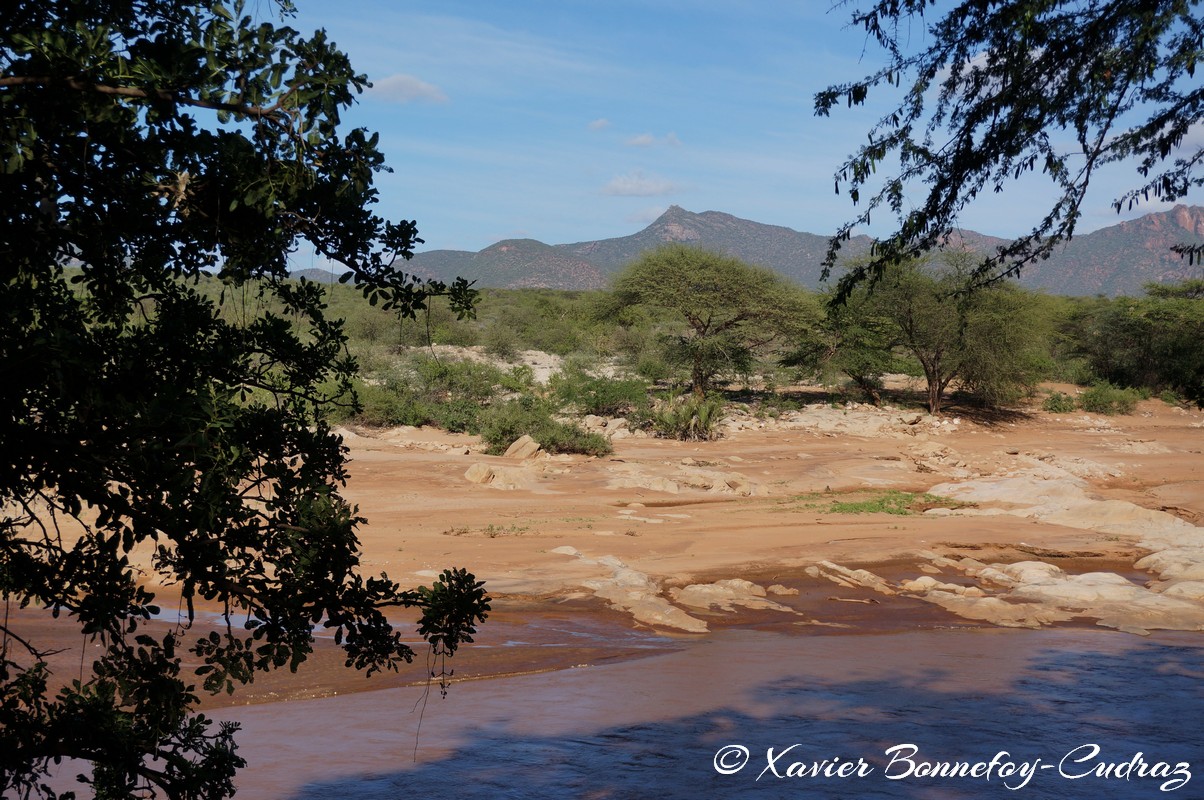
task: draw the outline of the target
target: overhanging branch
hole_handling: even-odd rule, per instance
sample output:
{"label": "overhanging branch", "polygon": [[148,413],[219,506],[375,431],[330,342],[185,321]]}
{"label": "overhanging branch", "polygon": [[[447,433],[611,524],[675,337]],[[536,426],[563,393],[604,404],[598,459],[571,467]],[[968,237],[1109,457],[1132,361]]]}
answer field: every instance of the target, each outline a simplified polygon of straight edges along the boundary
{"label": "overhanging branch", "polygon": [[169,102],[174,104],[227,112],[251,118],[284,121],[294,113],[284,107],[283,103],[296,89],[290,89],[272,106],[262,106],[222,102],[187,96],[175,91],[124,86],[116,86],[84,80],[77,77],[34,76],[13,76],[0,78],[0,88],[20,86],[42,86],[63,85],[76,91],[97,93],[121,97]]}

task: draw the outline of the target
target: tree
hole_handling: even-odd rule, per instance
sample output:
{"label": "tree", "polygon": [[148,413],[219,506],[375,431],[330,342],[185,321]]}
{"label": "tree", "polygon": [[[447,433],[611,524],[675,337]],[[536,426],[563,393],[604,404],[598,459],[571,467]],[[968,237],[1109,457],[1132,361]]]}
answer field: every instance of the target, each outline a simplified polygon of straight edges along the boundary
{"label": "tree", "polygon": [[941,413],[947,390],[955,383],[983,403],[994,407],[1015,401],[1035,384],[1044,366],[1042,330],[1026,296],[1008,283],[999,283],[970,292],[965,289],[971,278],[967,254],[947,253],[940,264],[917,260],[890,266],[872,289],[864,285],[855,287],[846,302],[829,306],[835,314],[828,323],[834,330],[832,360],[868,370],[886,362],[873,359],[876,347],[880,358],[888,358],[896,347],[912,356],[921,366],[926,382],[926,404],[931,414]]}
{"label": "tree", "polygon": [[[206,691],[231,690],[263,670],[297,666],[312,651],[315,625],[331,629],[351,665],[369,672],[395,668],[415,655],[385,614],[391,608],[415,609],[420,633],[441,658],[469,640],[489,608],[481,583],[464,570],[448,570],[429,588],[405,589],[390,578],[359,573],[358,512],[340,497],[347,452],[324,417],[331,403],[346,403],[355,364],[346,354],[341,323],[327,317],[321,288],[288,280],[287,257],[302,240],[343,266],[371,301],[408,315],[443,294],[464,314],[473,300],[468,284],[423,284],[393,267],[419,240],[413,222],[389,223],[373,214],[373,174],[385,167],[374,137],[359,128],[340,134],[340,113],[367,84],[320,32],[307,37],[215,2],[172,0],[96,3],[58,0],[7,4],[0,16],[0,350],[6,369],[0,392],[0,561],[0,790],[6,797],[53,796],[43,777],[62,758],[91,762],[90,791],[103,798],[132,797],[150,788],[179,799],[229,796],[238,766],[233,724],[216,725],[195,712],[198,679]],[[48,646],[10,612],[32,605],[76,624],[85,642],[101,644],[99,659],[67,676],[50,672]],[[203,636],[191,629],[201,603],[220,609],[225,623]],[[183,623],[165,629],[148,622],[160,609],[159,597],[182,608]],[[194,676],[181,665],[186,653],[201,664]]]}
{"label": "tree", "polygon": [[[908,53],[906,43],[916,37],[910,23],[925,23],[935,0],[877,0],[852,12],[852,22],[886,50],[887,65],[860,80],[829,87],[815,96],[816,114],[826,115],[840,102],[857,105],[885,86],[904,86],[903,98],[870,130],[869,139],[837,170],[836,181],[857,204],[881,165],[897,162],[897,170],[872,191],[863,211],[831,240],[826,265],[830,269],[854,227],[868,223],[872,212],[885,206],[896,216],[898,229],[875,243],[871,259],[841,277],[841,297],[863,278],[880,276],[888,265],[916,257],[946,241],[963,209],[983,191],[999,192],[1022,175],[1040,170],[1058,193],[1051,209],[1026,235],[984,257],[974,270],[979,281],[1017,274],[1023,265],[1048,256],[1059,241],[1072,238],[1089,183],[1102,166],[1122,161],[1135,164],[1140,182],[1112,202],[1118,212],[1147,201],[1170,202],[1181,198],[1204,181],[1198,171],[1204,150],[1184,140],[1204,114],[1204,88],[1192,79],[1204,45],[1204,21],[1191,0],[1161,0],[1137,4],[1120,0],[1015,0],[988,2],[961,0],[928,26],[927,47]],[[920,202],[911,193],[922,184],[926,193]]]}
{"label": "tree", "polygon": [[1148,388],[1157,391],[1169,389],[1204,408],[1204,281],[1190,280],[1174,285],[1149,284],[1145,298],[1123,297],[1101,302],[1084,309],[1080,319],[1074,321],[1074,345],[1078,354],[1086,358],[1093,372],[1105,381],[1123,386]]}
{"label": "tree", "polygon": [[807,322],[810,314],[801,291],[770,270],[744,264],[739,259],[675,242],[648,252],[626,267],[617,277],[614,284],[615,301],[621,305],[641,305],[667,310],[685,326],[683,332],[669,339],[670,356],[689,365],[694,394],[704,395],[717,374],[746,371],[754,354]]}
{"label": "tree", "polygon": [[893,351],[897,338],[897,331],[893,321],[879,306],[875,297],[864,291],[851,293],[842,303],[834,302],[834,294],[829,292],[824,306],[826,314],[819,324],[805,333],[797,349],[785,356],[782,361],[785,366],[799,367],[826,380],[836,374],[843,374],[857,387],[868,401],[875,404],[880,402],[884,375],[896,367],[896,358]]}

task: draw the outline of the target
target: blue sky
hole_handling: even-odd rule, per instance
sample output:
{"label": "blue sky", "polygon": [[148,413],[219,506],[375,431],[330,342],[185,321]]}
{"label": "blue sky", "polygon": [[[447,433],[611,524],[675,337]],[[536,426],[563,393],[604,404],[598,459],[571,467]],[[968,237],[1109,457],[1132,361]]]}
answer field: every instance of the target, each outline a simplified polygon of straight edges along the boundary
{"label": "blue sky", "polygon": [[[673,203],[695,212],[710,210],[826,235],[855,213],[846,196],[833,194],[833,175],[886,106],[842,110],[827,119],[813,116],[813,94],[830,84],[859,77],[875,68],[881,54],[847,23],[848,9],[829,11],[829,1],[613,0],[603,4],[581,0],[419,3],[408,0],[297,0],[298,15],[288,23],[305,32],[322,27],[374,83],[345,121],[377,131],[393,174],[379,176],[380,214],[391,219],[415,219],[426,244],[418,248],[479,250],[501,239],[528,237],[555,244],[627,235],[640,230]],[[1029,231],[1048,196],[1040,184],[1029,183],[976,204],[962,219],[963,227],[1002,237]],[[1079,227],[1084,232],[1119,220],[1108,204],[1120,184],[1103,178]]]}

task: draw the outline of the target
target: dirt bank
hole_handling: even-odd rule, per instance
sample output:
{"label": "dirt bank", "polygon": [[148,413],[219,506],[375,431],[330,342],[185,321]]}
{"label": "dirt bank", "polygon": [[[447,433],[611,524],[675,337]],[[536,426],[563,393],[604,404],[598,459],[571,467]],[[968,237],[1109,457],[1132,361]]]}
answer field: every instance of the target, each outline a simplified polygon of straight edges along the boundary
{"label": "dirt bank", "polygon": [[[347,496],[370,521],[362,530],[365,568],[418,586],[448,566],[466,566],[487,582],[496,610],[478,640],[447,666],[461,679],[572,667],[674,649],[684,638],[729,627],[765,627],[811,635],[1003,624],[1144,628],[1094,611],[1084,595],[1133,587],[1160,604],[1172,596],[1186,605],[1144,627],[1204,630],[1204,596],[1193,595],[1204,515],[1204,416],[1154,400],[1126,418],[1030,411],[992,420],[953,416],[936,419],[908,410],[814,405],[773,420],[737,418],[724,439],[707,444],[619,437],[609,458],[538,455],[524,459],[484,456],[476,438],[420,428],[346,432],[352,458]],[[317,655],[296,675],[272,675],[232,698],[235,703],[327,695],[425,680],[428,664],[370,681],[344,670],[336,649],[320,639]],[[508,478],[485,484],[470,479],[475,464]],[[67,674],[80,663],[78,645],[57,657]],[[75,645],[66,628],[62,645]]]}

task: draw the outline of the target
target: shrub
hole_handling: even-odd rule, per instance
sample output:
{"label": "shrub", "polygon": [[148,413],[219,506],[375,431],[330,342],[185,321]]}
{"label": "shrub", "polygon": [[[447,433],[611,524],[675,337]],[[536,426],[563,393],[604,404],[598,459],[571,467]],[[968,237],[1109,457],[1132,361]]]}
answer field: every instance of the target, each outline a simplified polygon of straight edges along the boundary
{"label": "shrub", "polygon": [[482,406],[479,401],[464,397],[449,397],[439,402],[433,403],[429,406],[428,422],[446,431],[456,433],[475,433],[479,431]]}
{"label": "shrub", "polygon": [[1075,399],[1070,395],[1057,391],[1053,391],[1045,399],[1041,407],[1046,411],[1054,413],[1069,413],[1075,411],[1077,407]]}
{"label": "shrub", "polygon": [[635,364],[635,372],[642,378],[653,383],[667,381],[673,376],[673,368],[659,352],[648,352],[640,355]]}
{"label": "shrub", "polygon": [[489,400],[506,379],[506,373],[493,365],[469,360],[440,360],[423,356],[414,360],[414,369],[418,384],[428,393],[443,399],[456,397],[479,401]]}
{"label": "shrub", "polygon": [[519,337],[513,329],[501,324],[494,324],[485,330],[482,339],[485,351],[489,355],[510,362],[517,360],[519,353]]}
{"label": "shrub", "polygon": [[688,441],[710,441],[719,438],[719,424],[723,416],[724,402],[720,397],[708,397],[702,398],[692,395],[663,400],[652,408],[650,415],[652,428],[662,437]]}
{"label": "shrub", "polygon": [[517,393],[528,390],[534,385],[535,379],[534,369],[526,364],[515,364],[502,377],[500,385],[505,391]]}
{"label": "shrub", "polygon": [[1131,414],[1135,409],[1140,396],[1135,390],[1119,388],[1109,383],[1101,382],[1084,391],[1080,398],[1080,406],[1085,411],[1107,415],[1126,414]]}
{"label": "shrub", "polygon": [[1165,403],[1169,405],[1180,406],[1184,405],[1186,401],[1179,393],[1172,389],[1166,389],[1159,394],[1159,398]]}
{"label": "shrub", "polygon": [[563,405],[571,406],[579,413],[611,417],[623,415],[648,405],[647,388],[643,380],[609,378],[604,376],[595,376],[580,368],[571,367],[552,376],[549,386],[555,396]]}
{"label": "shrub", "polygon": [[520,386],[523,373],[515,371],[508,374],[490,365],[470,361],[440,360],[424,356],[414,359],[409,369],[395,367],[371,380],[358,383],[356,388],[362,410],[351,418],[358,423],[371,426],[419,425],[435,425],[451,432],[478,432],[480,412],[502,391]]}
{"label": "shrub", "polygon": [[346,416],[356,423],[374,427],[389,427],[403,425],[419,426],[434,422],[431,410],[413,391],[395,379],[391,378],[381,383],[356,382],[355,389],[360,407],[360,411]]}
{"label": "shrub", "polygon": [[552,453],[576,453],[590,455],[605,455],[613,451],[609,440],[599,434],[587,432],[576,425],[559,421],[552,417],[553,409],[550,405],[528,396],[497,404],[483,412],[480,417],[480,436],[489,445],[486,452],[496,455],[504,453],[511,443],[523,435],[530,435],[546,451]]}

